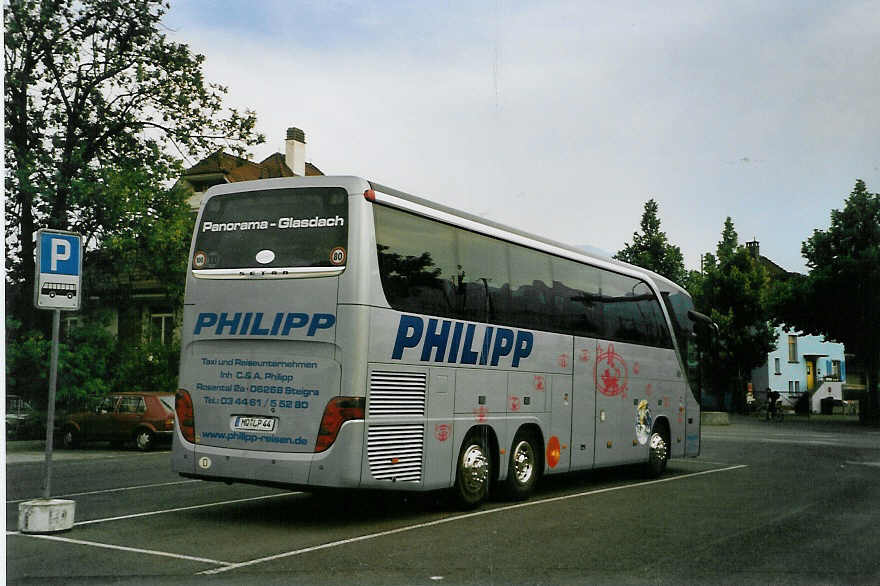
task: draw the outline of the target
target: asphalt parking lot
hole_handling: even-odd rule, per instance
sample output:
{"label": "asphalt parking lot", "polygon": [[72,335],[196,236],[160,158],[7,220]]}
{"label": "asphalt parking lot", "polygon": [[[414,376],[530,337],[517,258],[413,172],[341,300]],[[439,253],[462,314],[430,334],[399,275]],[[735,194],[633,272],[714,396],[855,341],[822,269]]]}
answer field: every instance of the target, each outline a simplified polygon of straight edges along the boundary
{"label": "asphalt parking lot", "polygon": [[42,452],[22,446],[9,446],[7,466],[6,573],[8,583],[201,583],[207,580],[229,583],[586,583],[687,583],[880,584],[875,544],[880,538],[880,432],[849,424],[820,425],[790,421],[778,424],[736,418],[730,427],[704,427],[701,458],[672,461],[667,474],[658,480],[644,480],[635,468],[621,468],[547,478],[532,499],[522,503],[494,501],[473,512],[458,512],[442,493],[417,494],[340,492],[317,494],[187,480],[170,473],[167,452],[108,451],[98,444],[81,450],[56,452],[53,493],[76,500],[76,524],[71,531],[44,537],[17,533],[17,503],[40,494]]}

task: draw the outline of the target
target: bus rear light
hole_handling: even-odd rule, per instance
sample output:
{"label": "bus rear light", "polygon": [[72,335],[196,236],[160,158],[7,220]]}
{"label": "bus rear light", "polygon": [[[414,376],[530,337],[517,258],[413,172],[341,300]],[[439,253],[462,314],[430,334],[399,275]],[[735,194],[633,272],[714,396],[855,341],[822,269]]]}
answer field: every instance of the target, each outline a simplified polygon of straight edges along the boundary
{"label": "bus rear light", "polygon": [[187,390],[179,389],[176,394],[175,401],[175,409],[177,418],[181,432],[186,440],[195,444],[194,416],[193,403],[190,395]]}
{"label": "bus rear light", "polygon": [[315,447],[315,453],[324,452],[333,444],[343,423],[349,420],[365,419],[365,397],[338,396],[330,400],[324,410]]}
{"label": "bus rear light", "polygon": [[375,202],[375,192],[373,189],[369,189],[364,192],[364,196],[366,200],[371,202]]}

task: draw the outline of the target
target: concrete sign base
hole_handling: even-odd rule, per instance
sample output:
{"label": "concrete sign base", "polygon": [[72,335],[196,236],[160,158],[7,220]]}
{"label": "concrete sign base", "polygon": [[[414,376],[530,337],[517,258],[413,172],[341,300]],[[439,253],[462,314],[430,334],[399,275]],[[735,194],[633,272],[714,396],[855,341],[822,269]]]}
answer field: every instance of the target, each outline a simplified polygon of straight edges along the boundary
{"label": "concrete sign base", "polygon": [[23,533],[51,533],[69,530],[73,527],[75,511],[75,501],[59,499],[37,499],[19,503],[18,529]]}

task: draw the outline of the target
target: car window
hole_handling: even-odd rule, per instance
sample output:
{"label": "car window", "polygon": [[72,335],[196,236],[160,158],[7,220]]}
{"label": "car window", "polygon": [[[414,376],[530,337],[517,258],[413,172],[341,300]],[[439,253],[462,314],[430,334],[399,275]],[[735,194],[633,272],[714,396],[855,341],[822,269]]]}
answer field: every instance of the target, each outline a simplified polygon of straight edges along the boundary
{"label": "car window", "polygon": [[145,409],[143,405],[143,399],[138,396],[126,396],[121,398],[118,407],[118,413],[142,413]]}
{"label": "car window", "polygon": [[173,396],[162,396],[158,398],[163,405],[167,410],[173,412],[175,411],[174,398]]}
{"label": "car window", "polygon": [[118,399],[119,398],[115,396],[111,396],[103,399],[99,405],[97,411],[100,413],[109,413],[114,411],[115,404]]}

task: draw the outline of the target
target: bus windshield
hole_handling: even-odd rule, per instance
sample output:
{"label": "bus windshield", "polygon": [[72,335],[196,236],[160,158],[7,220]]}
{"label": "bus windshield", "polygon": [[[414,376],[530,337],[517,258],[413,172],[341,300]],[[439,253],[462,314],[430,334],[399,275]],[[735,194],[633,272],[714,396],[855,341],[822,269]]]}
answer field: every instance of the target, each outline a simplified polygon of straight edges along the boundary
{"label": "bus windshield", "polygon": [[208,201],[196,231],[196,242],[192,265],[195,270],[330,267],[340,268],[344,261],[347,242],[347,194],[345,189],[336,187],[307,187],[305,188],[242,192],[215,196]]}

